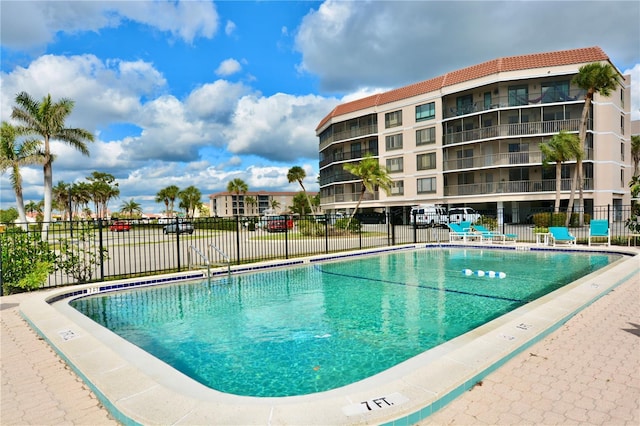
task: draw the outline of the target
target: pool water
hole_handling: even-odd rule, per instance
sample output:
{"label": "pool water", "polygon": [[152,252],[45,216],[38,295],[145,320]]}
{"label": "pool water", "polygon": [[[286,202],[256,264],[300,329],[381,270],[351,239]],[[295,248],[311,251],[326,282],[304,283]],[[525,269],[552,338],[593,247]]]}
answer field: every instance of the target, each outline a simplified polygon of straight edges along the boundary
{"label": "pool water", "polygon": [[357,258],[350,260],[233,276],[209,283],[201,282],[132,290],[79,299],[70,303],[79,311],[192,378],[214,389],[231,394],[266,397],[301,395],[333,389],[367,378],[473,329],[522,305],[613,262],[618,256],[602,254],[579,254],[469,249],[424,249]]}

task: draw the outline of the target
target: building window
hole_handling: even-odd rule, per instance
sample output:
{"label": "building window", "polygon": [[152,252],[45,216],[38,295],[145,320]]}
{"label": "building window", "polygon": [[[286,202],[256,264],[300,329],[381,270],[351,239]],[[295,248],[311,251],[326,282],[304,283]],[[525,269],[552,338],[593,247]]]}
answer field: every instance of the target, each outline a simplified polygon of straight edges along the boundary
{"label": "building window", "polygon": [[625,134],[624,123],[624,117],[622,114],[620,118],[621,134],[623,135]]}
{"label": "building window", "polygon": [[621,157],[621,161],[624,161],[625,159],[625,148],[624,143],[621,143],[620,146],[621,150],[620,153]]}
{"label": "building window", "polygon": [[385,128],[390,128],[403,125],[402,124],[402,111],[401,110],[392,112],[385,114]]}
{"label": "building window", "polygon": [[391,158],[386,160],[386,167],[389,172],[389,173],[402,172],[403,170],[403,157],[398,157],[396,158]]}
{"label": "building window", "polygon": [[435,101],[430,103],[416,106],[415,108],[416,112],[416,118],[415,116],[416,122],[435,118]]}
{"label": "building window", "polygon": [[457,115],[461,115],[470,113],[474,111],[476,106],[473,102],[473,95],[469,94],[469,95],[460,96],[456,98]]}
{"label": "building window", "polygon": [[492,96],[491,92],[485,92],[483,96],[484,102],[484,109],[487,110],[491,108],[492,102]]}
{"label": "building window", "polygon": [[621,88],[620,93],[620,97],[621,107],[624,108],[624,90],[625,89]]}
{"label": "building window", "polygon": [[391,191],[391,195],[404,195],[404,183],[403,179],[398,181],[394,181],[392,182]]}
{"label": "building window", "polygon": [[528,86],[524,85],[518,86],[510,86],[508,89],[508,98],[509,106],[514,106],[527,105],[529,101],[528,98]]}
{"label": "building window", "polygon": [[417,180],[417,194],[432,193],[436,192],[436,177],[431,177],[429,178],[422,178]]}
{"label": "building window", "polygon": [[426,154],[421,154],[417,156],[417,170],[428,170],[436,168],[436,153],[428,153]]}
{"label": "building window", "polygon": [[540,99],[534,99],[530,101],[537,103],[541,100],[543,103],[562,102],[570,100],[569,95],[569,88],[570,86],[569,81],[565,80],[566,81],[558,81],[552,82],[542,83],[541,87],[542,95]]}
{"label": "building window", "polygon": [[625,169],[621,169],[620,172],[620,181],[621,187],[625,187],[624,170]]}
{"label": "building window", "polygon": [[435,137],[436,139],[436,130],[434,126],[430,128],[422,129],[416,131],[416,145],[432,144],[436,142]]}
{"label": "building window", "polygon": [[392,135],[386,136],[385,140],[386,144],[386,150],[393,150],[402,149],[403,145],[403,141],[402,134],[394,134],[396,135]]}

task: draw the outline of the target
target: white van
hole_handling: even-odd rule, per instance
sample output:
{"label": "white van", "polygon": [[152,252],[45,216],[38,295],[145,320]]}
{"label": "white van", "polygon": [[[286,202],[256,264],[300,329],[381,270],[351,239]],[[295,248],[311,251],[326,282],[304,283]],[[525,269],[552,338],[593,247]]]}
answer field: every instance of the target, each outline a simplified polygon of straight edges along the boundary
{"label": "white van", "polygon": [[416,206],[412,206],[410,214],[410,224],[419,227],[428,226],[432,227],[439,226],[443,227],[447,225],[448,219],[446,208],[442,206],[430,204],[423,204]]}

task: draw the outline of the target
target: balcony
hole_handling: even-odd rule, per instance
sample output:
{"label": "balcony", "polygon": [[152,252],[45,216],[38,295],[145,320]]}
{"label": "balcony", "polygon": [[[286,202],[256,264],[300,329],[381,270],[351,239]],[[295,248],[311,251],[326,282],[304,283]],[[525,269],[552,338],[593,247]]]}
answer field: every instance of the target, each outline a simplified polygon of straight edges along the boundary
{"label": "balcony", "polygon": [[[511,181],[457,185],[444,186],[444,196],[451,196],[486,195],[495,194],[515,194],[526,193],[549,192],[555,192],[556,188],[556,180],[527,180],[523,181]],[[561,187],[563,191],[570,191],[572,179],[561,179]],[[584,179],[583,190],[593,190],[593,179]]]}
{"label": "balcony", "polygon": [[[527,165],[540,165],[543,161],[543,156],[541,151],[522,151],[520,152],[512,152],[451,159],[444,161],[443,166],[443,171],[452,171],[466,169],[474,169],[492,167],[508,166]],[[587,149],[584,160],[593,160],[593,149]],[[549,167],[555,167],[553,162]]]}
{"label": "balcony", "polygon": [[335,162],[348,161],[356,159],[360,159],[367,155],[378,156],[378,149],[374,150],[363,150],[355,151],[339,152],[335,152],[332,154],[326,155],[324,159],[320,163],[321,168]]}
{"label": "balcony", "polygon": [[353,127],[345,131],[335,132],[320,142],[319,150],[322,151],[334,142],[362,137],[372,135],[376,135],[378,131],[377,123],[373,125],[367,125],[363,126]]}
{"label": "balcony", "polygon": [[[562,120],[507,124],[503,124],[490,127],[473,129],[455,133],[450,133],[443,136],[443,145],[447,145],[459,143],[471,142],[479,140],[503,137],[516,137],[546,134],[554,134],[558,133],[562,130],[570,131],[578,131],[581,119],[569,119],[567,120]],[[589,122],[589,129],[591,127]]]}
{"label": "balcony", "polygon": [[[321,205],[330,204],[350,202],[357,202],[360,196],[361,192],[351,192],[347,193],[343,193],[326,196],[321,196]],[[365,193],[362,201],[370,201],[379,200],[379,194],[377,190],[374,194],[367,192]]]}
{"label": "balcony", "polygon": [[[533,93],[529,93],[529,99],[511,99],[507,96],[493,96],[490,104],[485,105],[484,101],[472,103],[458,108],[454,102],[449,102],[445,101],[444,111],[443,115],[445,119],[481,112],[494,110],[504,108],[526,106],[532,106],[546,104],[556,104],[570,102],[584,102],[586,92],[581,89],[575,89],[570,91],[569,95],[563,95],[559,92],[548,92],[543,96],[541,92]],[[478,97],[474,94],[474,99]]]}

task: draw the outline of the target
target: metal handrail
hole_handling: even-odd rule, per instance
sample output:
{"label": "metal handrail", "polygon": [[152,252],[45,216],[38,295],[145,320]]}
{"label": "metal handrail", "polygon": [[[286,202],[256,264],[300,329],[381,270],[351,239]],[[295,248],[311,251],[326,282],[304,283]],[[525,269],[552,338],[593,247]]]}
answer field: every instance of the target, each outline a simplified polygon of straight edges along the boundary
{"label": "metal handrail", "polygon": [[[196,247],[194,245],[190,245],[189,248],[196,252],[200,257],[204,260],[207,267],[207,275],[208,281],[210,284],[210,275],[211,277],[210,270],[210,262],[208,258]],[[188,268],[191,269],[192,262],[191,261],[191,251],[188,251]]]}
{"label": "metal handrail", "polygon": [[223,257],[227,264],[228,275],[230,278],[231,272],[231,267],[230,269],[231,260],[229,256],[216,246],[215,246],[214,242],[209,244],[210,249],[212,248],[219,254]]}

